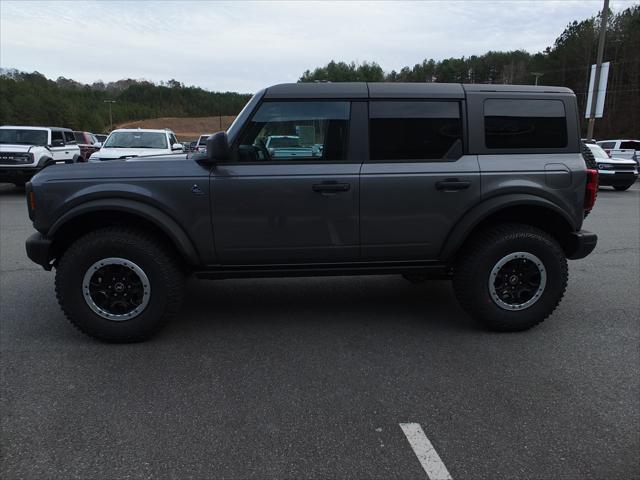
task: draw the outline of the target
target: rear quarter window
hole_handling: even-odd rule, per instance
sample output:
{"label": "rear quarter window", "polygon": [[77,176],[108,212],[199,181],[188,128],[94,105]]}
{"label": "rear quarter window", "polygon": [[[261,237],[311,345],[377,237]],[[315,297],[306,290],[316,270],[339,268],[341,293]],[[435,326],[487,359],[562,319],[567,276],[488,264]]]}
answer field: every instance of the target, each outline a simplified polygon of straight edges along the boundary
{"label": "rear quarter window", "polygon": [[568,143],[566,114],[564,104],[561,100],[523,99],[487,99],[484,103],[485,146],[490,149],[534,149],[565,148]]}

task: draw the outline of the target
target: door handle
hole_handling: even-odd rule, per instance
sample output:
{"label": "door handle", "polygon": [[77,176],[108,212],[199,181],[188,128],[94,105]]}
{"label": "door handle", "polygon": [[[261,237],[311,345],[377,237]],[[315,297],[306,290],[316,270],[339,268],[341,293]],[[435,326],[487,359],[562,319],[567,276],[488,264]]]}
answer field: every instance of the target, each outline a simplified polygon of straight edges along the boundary
{"label": "door handle", "polygon": [[317,184],[313,184],[312,189],[314,192],[324,194],[329,193],[333,193],[346,192],[350,190],[350,184],[346,183],[328,182]]}
{"label": "door handle", "polygon": [[437,190],[452,191],[463,190],[469,188],[471,181],[461,181],[456,178],[450,178],[444,180],[438,181],[434,184]]}

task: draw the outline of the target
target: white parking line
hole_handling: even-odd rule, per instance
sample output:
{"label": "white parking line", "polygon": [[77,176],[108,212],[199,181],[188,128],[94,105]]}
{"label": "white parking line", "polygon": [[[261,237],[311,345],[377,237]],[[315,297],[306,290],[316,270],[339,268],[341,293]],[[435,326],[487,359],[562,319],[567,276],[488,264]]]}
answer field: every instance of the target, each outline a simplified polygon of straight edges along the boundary
{"label": "white parking line", "polygon": [[413,450],[430,480],[453,480],[444,464],[429,440],[426,436],[420,424],[416,423],[401,423],[399,424],[403,431]]}

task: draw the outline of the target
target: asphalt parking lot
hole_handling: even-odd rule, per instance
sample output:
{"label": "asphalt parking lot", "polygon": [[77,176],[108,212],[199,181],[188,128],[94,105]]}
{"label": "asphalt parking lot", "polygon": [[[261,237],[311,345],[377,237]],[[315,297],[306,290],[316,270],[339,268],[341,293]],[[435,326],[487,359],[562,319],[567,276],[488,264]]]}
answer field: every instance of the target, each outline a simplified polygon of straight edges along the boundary
{"label": "asphalt parking lot", "polygon": [[600,190],[597,205],[584,226],[601,237],[595,253],[583,260],[570,262],[570,284],[564,300],[555,314],[538,328],[519,334],[495,334],[482,331],[460,310],[446,281],[414,285],[397,276],[255,280],[192,281],[181,315],[161,334],[143,345],[103,345],[77,332],[64,318],[55,299],[52,272],[45,272],[25,258],[24,239],[32,232],[21,190],[0,184],[0,427],[0,476],[4,479],[80,478],[85,479],[148,478],[427,478],[399,423],[419,423],[453,479],[640,479],[640,333],[640,184],[627,191]]}

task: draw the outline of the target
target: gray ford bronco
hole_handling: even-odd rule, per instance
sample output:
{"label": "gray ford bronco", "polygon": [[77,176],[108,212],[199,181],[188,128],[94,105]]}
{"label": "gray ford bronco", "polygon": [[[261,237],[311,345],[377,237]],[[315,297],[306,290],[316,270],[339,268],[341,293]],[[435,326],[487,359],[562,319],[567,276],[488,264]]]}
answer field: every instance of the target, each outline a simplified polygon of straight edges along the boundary
{"label": "gray ford bronco", "polygon": [[[61,308],[72,323],[84,333],[109,342],[141,341],[153,335],[180,307],[187,275],[208,279],[325,275],[402,274],[411,282],[451,276],[456,296],[465,310],[491,330],[520,331],[540,323],[552,313],[564,295],[568,280],[567,259],[582,259],[596,247],[597,235],[580,230],[585,216],[594,206],[598,178],[591,159],[582,152],[575,95],[568,88],[550,87],[440,84],[325,83],[274,85],[255,94],[229,129],[208,138],[206,153],[152,157],[100,163],[53,166],[36,175],[26,187],[29,214],[37,231],[25,242],[29,258],[46,269],[56,268],[55,288]],[[268,137],[297,136],[301,148],[293,155],[265,146]]]}

